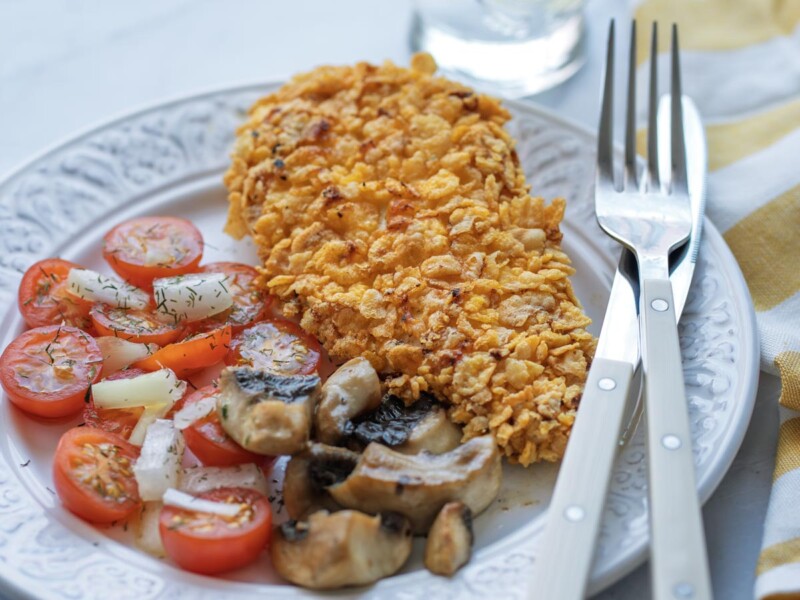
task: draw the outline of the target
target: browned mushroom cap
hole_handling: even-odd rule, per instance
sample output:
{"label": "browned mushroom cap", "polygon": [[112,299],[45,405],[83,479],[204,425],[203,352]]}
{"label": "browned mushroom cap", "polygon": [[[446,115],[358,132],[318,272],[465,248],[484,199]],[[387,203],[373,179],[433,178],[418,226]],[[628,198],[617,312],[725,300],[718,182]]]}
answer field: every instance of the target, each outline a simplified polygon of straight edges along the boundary
{"label": "browned mushroom cap", "polygon": [[338,444],[352,430],[352,419],[365,412],[375,409],[381,402],[381,386],[377,373],[368,360],[364,358],[354,358],[340,367],[330,376],[322,387],[321,398],[316,414],[316,430],[318,441],[327,444]]}
{"label": "browned mushroom cap", "polygon": [[312,442],[305,451],[292,457],[286,467],[283,484],[283,497],[285,506],[289,515],[292,519],[300,520],[312,513],[322,509],[333,511],[341,508],[330,496],[325,487],[343,480],[351,473],[357,463],[359,455],[347,449]]}
{"label": "browned mushroom cap", "polygon": [[474,537],[472,526],[472,512],[467,506],[460,502],[452,502],[445,505],[438,514],[428,534],[424,557],[424,564],[431,572],[441,575],[450,576],[469,561]]}
{"label": "browned mushroom cap", "polygon": [[222,371],[219,382],[220,394],[217,403],[217,409],[222,427],[239,445],[255,453],[275,456],[293,454],[303,450],[310,437],[313,411],[320,392],[320,378],[315,375],[298,375],[286,376],[248,367],[227,367]]}
{"label": "browned mushroom cap", "polygon": [[415,534],[426,534],[441,507],[452,501],[461,501],[477,514],[484,510],[497,495],[501,482],[501,460],[493,436],[481,436],[473,439],[448,453],[436,455],[425,452],[413,455],[405,455],[378,444],[369,444],[352,473],[343,481],[328,487],[329,493],[340,505],[373,514],[383,511],[396,511],[409,517]]}
{"label": "browned mushroom cap", "polygon": [[373,517],[351,509],[332,513],[322,511],[312,514],[306,522],[290,521],[275,529],[270,547],[272,562],[277,572],[290,582],[310,589],[327,589],[372,583],[399,570],[409,557],[412,546],[412,538],[408,520],[403,516],[389,513]]}
{"label": "browned mushroom cap", "polygon": [[419,400],[408,406],[397,396],[387,395],[376,410],[360,418],[354,429],[351,439],[359,445],[365,446],[372,442],[383,444],[403,453],[410,454],[426,451],[437,454],[446,452],[459,446],[462,437],[461,429],[448,419],[444,407],[436,401],[434,397],[424,393]]}

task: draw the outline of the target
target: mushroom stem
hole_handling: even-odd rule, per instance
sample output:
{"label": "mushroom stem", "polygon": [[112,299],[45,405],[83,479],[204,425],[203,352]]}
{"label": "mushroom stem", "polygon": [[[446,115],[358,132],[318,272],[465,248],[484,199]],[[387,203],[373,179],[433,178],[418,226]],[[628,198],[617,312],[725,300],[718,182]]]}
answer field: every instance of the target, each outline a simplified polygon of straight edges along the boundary
{"label": "mushroom stem", "polygon": [[440,575],[451,576],[460,568],[469,561],[474,537],[472,526],[472,512],[467,506],[460,502],[452,502],[445,505],[438,514],[428,534],[425,550],[424,559],[425,566],[432,572]]}
{"label": "mushroom stem", "polygon": [[326,444],[339,444],[353,428],[352,419],[365,412],[377,408],[381,401],[381,386],[377,373],[368,360],[364,358],[354,358],[340,367],[330,376],[322,387],[321,398],[316,414],[316,431],[319,441]]}
{"label": "mushroom stem", "polygon": [[292,583],[311,589],[327,589],[371,583],[394,573],[401,568],[408,558],[412,547],[412,539],[408,520],[403,516],[391,513],[372,516],[353,510],[345,510],[333,513],[322,511],[312,514],[306,522],[290,521],[275,529],[270,548],[273,565],[280,575]]}

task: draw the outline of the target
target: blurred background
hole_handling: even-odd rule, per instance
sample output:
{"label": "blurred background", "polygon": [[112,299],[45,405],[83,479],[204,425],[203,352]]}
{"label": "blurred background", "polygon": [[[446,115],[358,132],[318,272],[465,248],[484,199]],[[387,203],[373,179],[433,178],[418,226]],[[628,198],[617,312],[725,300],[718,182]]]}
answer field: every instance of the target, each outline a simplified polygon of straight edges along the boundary
{"label": "blurred background", "polygon": [[[0,173],[5,173],[24,159],[71,134],[118,115],[165,99],[235,84],[280,80],[323,63],[342,64],[365,60],[380,62],[387,59],[406,65],[411,54],[409,41],[413,10],[411,0],[384,2],[361,0],[313,1],[238,0],[230,3],[210,0],[148,0],[132,2],[103,2],[99,0],[0,0],[0,130],[3,134]],[[591,0],[586,7],[586,23],[598,25],[587,27],[585,42],[587,62],[570,81],[535,98],[540,104],[558,109],[559,114],[594,127],[607,24],[612,15],[628,21],[631,9],[624,0]]]}

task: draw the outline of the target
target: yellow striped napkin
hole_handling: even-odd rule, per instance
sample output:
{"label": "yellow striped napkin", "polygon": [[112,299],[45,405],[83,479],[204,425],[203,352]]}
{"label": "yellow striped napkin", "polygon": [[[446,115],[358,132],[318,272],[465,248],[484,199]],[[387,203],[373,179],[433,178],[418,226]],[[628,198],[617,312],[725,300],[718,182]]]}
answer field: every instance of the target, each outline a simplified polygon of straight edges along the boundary
{"label": "yellow striped napkin", "polygon": [[800,384],[800,0],[646,0],[636,3],[634,13],[640,28],[640,80],[645,86],[650,22],[661,23],[660,55],[661,89],[667,89],[669,24],[679,23],[684,91],[695,100],[705,121],[709,147],[708,216],[724,234],[747,280],[756,311],[761,338],[761,369],[782,376],[782,419],[775,472],[754,593],[757,598],[800,598],[800,411]]}

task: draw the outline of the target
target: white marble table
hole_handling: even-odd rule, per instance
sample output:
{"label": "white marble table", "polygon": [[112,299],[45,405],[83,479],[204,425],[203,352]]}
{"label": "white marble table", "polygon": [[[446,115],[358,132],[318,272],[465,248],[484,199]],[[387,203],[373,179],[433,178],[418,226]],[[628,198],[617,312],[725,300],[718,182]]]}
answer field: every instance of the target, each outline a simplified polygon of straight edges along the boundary
{"label": "white marble table", "polygon": [[[156,0],[120,3],[95,0],[0,0],[0,175],[7,172],[45,148],[109,118],[169,98],[230,84],[274,80],[322,63],[348,63],[365,59],[379,61],[388,58],[405,64],[409,56],[407,38],[411,9],[409,1],[378,2],[367,0],[294,0],[290,2],[265,1]],[[730,471],[704,510],[715,596],[728,600],[752,597],[753,571],[758,552],[774,460],[779,384],[774,378],[763,376],[750,430]],[[587,9],[589,24],[587,65],[569,82],[534,99],[570,119],[594,128],[606,26],[609,17],[629,18],[625,0],[590,0]],[[597,597],[602,599],[639,600],[649,597],[648,570],[646,564]]]}

